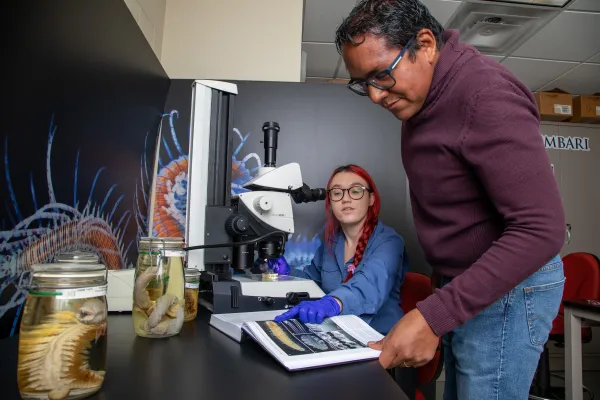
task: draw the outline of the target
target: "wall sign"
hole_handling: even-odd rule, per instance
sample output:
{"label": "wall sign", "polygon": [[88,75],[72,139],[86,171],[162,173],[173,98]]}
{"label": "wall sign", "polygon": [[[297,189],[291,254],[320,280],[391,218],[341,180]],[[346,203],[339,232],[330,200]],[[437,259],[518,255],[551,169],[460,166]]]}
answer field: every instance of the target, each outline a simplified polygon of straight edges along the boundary
{"label": "wall sign", "polygon": [[568,150],[575,151],[590,151],[589,138],[585,137],[565,137],[557,135],[542,135],[544,142],[545,148],[548,149]]}

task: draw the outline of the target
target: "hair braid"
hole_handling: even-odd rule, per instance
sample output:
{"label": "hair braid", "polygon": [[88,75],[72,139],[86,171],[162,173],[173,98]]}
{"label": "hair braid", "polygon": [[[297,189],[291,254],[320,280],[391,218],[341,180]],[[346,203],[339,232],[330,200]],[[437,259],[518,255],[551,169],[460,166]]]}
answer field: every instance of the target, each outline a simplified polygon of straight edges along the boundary
{"label": "hair braid", "polygon": [[[362,233],[360,238],[357,244],[353,259],[353,264],[356,268],[362,260],[363,255],[366,248],[369,240],[377,224],[378,220],[377,216],[369,214],[363,226]],[[347,282],[354,274],[354,270],[349,270],[344,282]]]}

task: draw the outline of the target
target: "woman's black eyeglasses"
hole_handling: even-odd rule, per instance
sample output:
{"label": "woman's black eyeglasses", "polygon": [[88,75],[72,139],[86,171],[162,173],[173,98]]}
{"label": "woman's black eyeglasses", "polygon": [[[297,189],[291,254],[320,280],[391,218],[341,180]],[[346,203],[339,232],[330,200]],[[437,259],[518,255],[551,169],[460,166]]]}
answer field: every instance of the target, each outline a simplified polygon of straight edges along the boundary
{"label": "woman's black eyeglasses", "polygon": [[344,194],[347,190],[349,198],[356,200],[359,200],[363,198],[365,192],[370,192],[371,190],[363,186],[358,185],[354,185],[349,188],[345,189],[339,188],[333,188],[327,191],[329,196],[330,200],[336,202],[342,200]]}
{"label": "woman's black eyeglasses", "polygon": [[381,90],[387,90],[391,88],[396,84],[396,79],[391,75],[392,70],[396,67],[413,41],[413,37],[412,37],[402,49],[399,54],[387,69],[375,73],[365,79],[352,79],[347,85],[348,88],[354,92],[362,96],[368,96],[368,86],[370,85]]}

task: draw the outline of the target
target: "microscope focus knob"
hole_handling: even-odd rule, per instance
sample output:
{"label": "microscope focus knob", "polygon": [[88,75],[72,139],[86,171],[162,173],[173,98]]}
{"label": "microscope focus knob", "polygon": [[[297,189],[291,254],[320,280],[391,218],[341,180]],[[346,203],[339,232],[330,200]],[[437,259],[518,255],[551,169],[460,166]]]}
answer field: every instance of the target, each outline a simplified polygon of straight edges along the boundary
{"label": "microscope focus knob", "polygon": [[227,233],[231,235],[241,235],[246,233],[249,227],[248,219],[244,216],[238,215],[233,215],[228,218],[225,224],[225,228]]}
{"label": "microscope focus knob", "polygon": [[254,201],[254,206],[257,211],[261,212],[265,212],[270,211],[272,207],[272,203],[271,199],[267,196],[263,196],[256,198]]}

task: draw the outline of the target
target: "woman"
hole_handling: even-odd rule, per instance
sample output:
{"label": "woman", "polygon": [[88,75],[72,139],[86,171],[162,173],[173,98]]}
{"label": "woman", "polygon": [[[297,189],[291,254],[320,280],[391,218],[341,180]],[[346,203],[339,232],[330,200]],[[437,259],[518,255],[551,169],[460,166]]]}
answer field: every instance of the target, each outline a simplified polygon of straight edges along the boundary
{"label": "woman", "polygon": [[[306,323],[320,323],[326,318],[341,314],[353,314],[359,316],[381,334],[385,335],[403,315],[400,305],[400,290],[408,265],[403,239],[393,229],[382,224],[378,219],[380,208],[380,199],[374,182],[365,170],[355,165],[348,165],[337,168],[333,173],[327,185],[325,243],[317,251],[310,265],[303,270],[292,270],[291,275],[314,280],[327,295],[317,301],[305,301],[276,318],[277,322],[292,318],[297,318]],[[275,266],[280,269],[287,267],[286,259],[280,258]]]}

